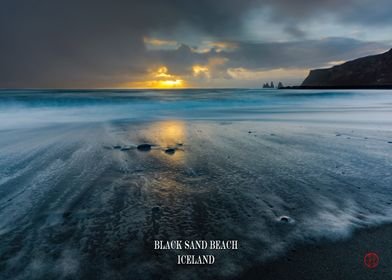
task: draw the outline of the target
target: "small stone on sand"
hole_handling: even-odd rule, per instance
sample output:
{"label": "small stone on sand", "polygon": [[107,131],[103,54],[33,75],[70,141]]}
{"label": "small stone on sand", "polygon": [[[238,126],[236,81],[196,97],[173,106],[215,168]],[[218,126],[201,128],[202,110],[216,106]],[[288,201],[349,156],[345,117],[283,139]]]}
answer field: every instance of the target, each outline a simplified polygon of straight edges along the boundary
{"label": "small stone on sand", "polygon": [[152,146],[151,144],[141,144],[137,146],[137,149],[140,151],[150,151]]}
{"label": "small stone on sand", "polygon": [[175,153],[175,149],[173,148],[169,148],[165,150],[166,155],[167,154],[170,154],[171,155]]}
{"label": "small stone on sand", "polygon": [[278,218],[279,221],[285,223],[292,223],[293,221],[294,220],[287,216],[282,216]]}

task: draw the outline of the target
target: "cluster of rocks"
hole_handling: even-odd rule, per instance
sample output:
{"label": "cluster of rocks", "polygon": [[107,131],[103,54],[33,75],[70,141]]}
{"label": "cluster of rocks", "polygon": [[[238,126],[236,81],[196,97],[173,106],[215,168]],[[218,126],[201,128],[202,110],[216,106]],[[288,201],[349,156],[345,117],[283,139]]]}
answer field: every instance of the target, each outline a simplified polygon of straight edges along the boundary
{"label": "cluster of rocks", "polygon": [[[133,147],[129,146],[125,146],[117,145],[112,146],[112,149],[117,150],[124,151],[128,151],[132,149],[132,148],[136,148],[138,151],[145,152],[149,152],[152,148],[153,146],[157,146],[152,144],[147,143],[143,143]],[[175,153],[178,148],[179,147],[183,145],[182,143],[178,143],[176,147],[168,147],[163,149],[166,154],[171,155],[175,154]],[[110,149],[110,147],[104,146],[104,148]]]}
{"label": "cluster of rocks", "polygon": [[[272,80],[270,84],[267,82],[263,84],[263,88],[275,88],[274,82]],[[282,88],[284,87],[282,82],[279,82],[277,88]]]}

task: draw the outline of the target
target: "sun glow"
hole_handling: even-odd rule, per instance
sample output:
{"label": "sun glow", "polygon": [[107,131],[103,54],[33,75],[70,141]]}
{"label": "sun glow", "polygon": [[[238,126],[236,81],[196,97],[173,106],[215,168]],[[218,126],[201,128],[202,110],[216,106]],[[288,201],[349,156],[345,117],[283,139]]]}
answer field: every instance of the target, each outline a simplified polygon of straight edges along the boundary
{"label": "sun glow", "polygon": [[184,81],[180,80],[167,80],[165,81],[161,81],[161,84],[167,86],[178,86],[182,85],[182,82]]}
{"label": "sun glow", "polygon": [[167,78],[172,77],[172,75],[168,74],[168,68],[164,66],[160,67],[159,67],[156,74],[155,73],[155,77],[160,78],[160,77]]}
{"label": "sun glow", "polygon": [[208,78],[209,78],[210,74],[209,72],[209,68],[206,66],[195,65],[192,67],[193,75],[196,77],[203,75]]}
{"label": "sun glow", "polygon": [[136,88],[150,88],[161,89],[178,88],[182,88],[186,87],[186,83],[184,79],[178,75],[174,75],[169,73],[169,69],[165,66],[161,66],[153,70],[149,71],[149,75],[150,79],[143,81],[134,82],[128,83],[124,85],[125,87]]}

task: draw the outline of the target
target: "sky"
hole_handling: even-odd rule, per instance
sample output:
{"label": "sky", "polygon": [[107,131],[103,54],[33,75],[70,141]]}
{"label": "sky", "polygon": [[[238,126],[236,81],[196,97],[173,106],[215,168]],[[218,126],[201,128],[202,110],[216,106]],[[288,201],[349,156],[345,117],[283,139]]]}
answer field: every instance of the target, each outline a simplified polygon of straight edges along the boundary
{"label": "sky", "polygon": [[52,0],[0,0],[0,88],[132,88],[237,87],[256,88],[269,81],[281,82],[285,85],[299,85],[311,69],[329,67],[354,58],[385,52],[392,47],[392,0],[221,0]]}

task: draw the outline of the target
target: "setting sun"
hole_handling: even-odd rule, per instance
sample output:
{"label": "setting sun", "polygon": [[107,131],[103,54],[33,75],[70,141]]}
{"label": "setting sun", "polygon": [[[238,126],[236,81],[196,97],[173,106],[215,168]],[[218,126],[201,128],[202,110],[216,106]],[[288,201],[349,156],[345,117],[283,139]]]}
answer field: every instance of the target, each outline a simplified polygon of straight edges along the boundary
{"label": "setting sun", "polygon": [[161,85],[170,87],[181,86],[183,82],[182,80],[168,80],[164,81],[160,81],[160,83]]}
{"label": "setting sun", "polygon": [[178,88],[182,88],[186,87],[186,82],[181,76],[170,74],[168,67],[164,66],[159,67],[154,69],[155,70],[150,70],[146,80],[144,81],[133,82],[122,85],[122,87],[133,88],[146,88],[161,89]]}

